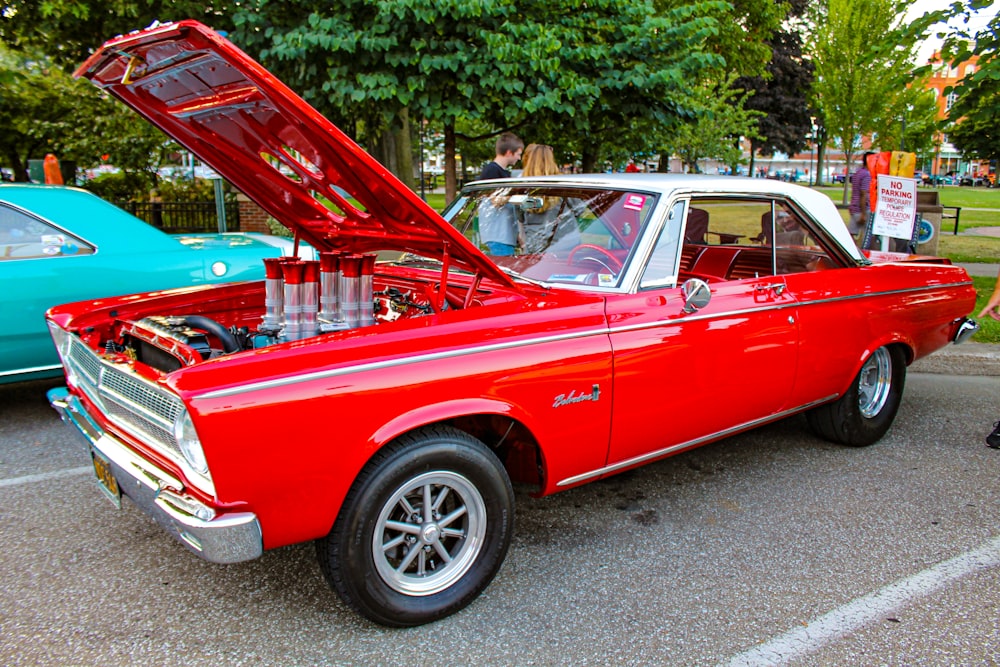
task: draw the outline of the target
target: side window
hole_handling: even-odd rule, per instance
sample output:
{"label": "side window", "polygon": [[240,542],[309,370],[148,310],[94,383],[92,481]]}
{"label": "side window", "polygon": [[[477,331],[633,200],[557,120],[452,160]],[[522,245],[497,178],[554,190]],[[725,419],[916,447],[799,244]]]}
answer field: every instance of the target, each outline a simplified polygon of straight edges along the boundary
{"label": "side window", "polygon": [[94,247],[36,218],[4,205],[0,205],[0,261],[84,254],[93,254]]}
{"label": "side window", "polygon": [[676,284],[677,278],[676,270],[678,257],[680,234],[686,203],[682,201],[678,201],[671,207],[643,274],[640,284],[642,288],[650,288],[672,286]]}
{"label": "side window", "polygon": [[685,279],[685,273],[708,280],[740,280],[833,268],[835,264],[813,238],[805,218],[787,201],[767,197],[739,198],[702,198],[694,197],[687,218],[679,279]]}

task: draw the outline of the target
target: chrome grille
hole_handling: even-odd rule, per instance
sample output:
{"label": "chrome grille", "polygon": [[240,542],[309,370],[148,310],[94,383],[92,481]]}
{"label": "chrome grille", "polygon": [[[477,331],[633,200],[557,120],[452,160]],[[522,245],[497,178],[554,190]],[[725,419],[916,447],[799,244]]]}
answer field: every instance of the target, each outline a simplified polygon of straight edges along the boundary
{"label": "chrome grille", "polygon": [[130,433],[156,447],[175,460],[180,460],[182,456],[172,433],[174,420],[183,408],[181,401],[175,396],[130,372],[101,359],[79,339],[73,338],[70,348],[68,363],[80,379],[80,387],[94,403],[101,407],[110,421]]}

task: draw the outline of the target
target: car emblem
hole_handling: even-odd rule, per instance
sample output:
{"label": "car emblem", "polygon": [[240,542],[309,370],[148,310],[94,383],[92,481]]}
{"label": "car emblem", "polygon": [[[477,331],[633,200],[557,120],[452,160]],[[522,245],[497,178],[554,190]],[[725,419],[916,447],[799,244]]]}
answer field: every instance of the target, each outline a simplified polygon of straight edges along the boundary
{"label": "car emblem", "polygon": [[590,393],[578,393],[574,389],[568,394],[560,394],[555,397],[553,405],[554,408],[587,401],[591,401],[595,402],[599,400],[600,392],[599,384],[594,384]]}

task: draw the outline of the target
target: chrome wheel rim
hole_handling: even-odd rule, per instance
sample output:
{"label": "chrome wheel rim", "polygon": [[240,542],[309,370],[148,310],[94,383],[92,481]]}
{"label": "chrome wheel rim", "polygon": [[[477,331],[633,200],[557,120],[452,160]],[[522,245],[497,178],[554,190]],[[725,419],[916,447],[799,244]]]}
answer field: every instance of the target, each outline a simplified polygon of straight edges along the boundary
{"label": "chrome wheel rim", "polygon": [[886,405],[891,390],[892,363],[891,356],[887,348],[883,347],[875,351],[865,363],[861,370],[858,383],[858,391],[859,407],[862,415],[866,418],[872,418],[878,415]]}
{"label": "chrome wheel rim", "polygon": [[486,509],[482,496],[473,484],[462,475],[448,471],[432,471],[418,476],[401,485],[390,497],[379,514],[375,528],[372,546],[376,568],[383,581],[393,590],[407,595],[422,596],[432,595],[448,588],[465,575],[475,562],[482,548],[486,530]]}

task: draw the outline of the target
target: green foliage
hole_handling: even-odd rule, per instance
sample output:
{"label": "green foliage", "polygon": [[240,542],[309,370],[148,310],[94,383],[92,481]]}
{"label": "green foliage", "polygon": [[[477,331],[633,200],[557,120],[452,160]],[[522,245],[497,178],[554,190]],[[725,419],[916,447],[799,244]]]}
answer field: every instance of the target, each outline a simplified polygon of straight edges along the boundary
{"label": "green foliage", "polygon": [[709,39],[709,49],[723,58],[726,72],[740,76],[762,76],[771,58],[770,40],[786,20],[790,7],[793,14],[798,15],[804,0],[793,0],[789,2],[776,2],[772,0],[731,0],[731,4],[718,15],[718,32]]}
{"label": "green foliage", "polygon": [[170,144],[164,135],[147,123],[137,119],[134,113],[118,102],[110,99],[85,81],[73,79],[63,71],[53,66],[44,56],[15,54],[0,46],[0,78],[7,81],[0,96],[0,125],[5,129],[0,135],[0,163],[12,170],[16,177],[23,177],[28,159],[42,159],[49,152],[64,160],[73,161],[82,169],[102,164],[105,154],[108,162],[127,172],[145,172],[146,176],[134,181],[154,183],[156,170]]}
{"label": "green foliage", "polygon": [[147,174],[140,172],[122,172],[103,174],[96,178],[83,183],[83,187],[109,202],[133,201],[141,201],[147,199],[146,195],[153,185],[151,180]]}
{"label": "green foliage", "polygon": [[883,150],[899,150],[901,145],[905,151],[917,153],[918,165],[923,160],[932,158],[939,147],[937,115],[938,111],[937,92],[927,87],[925,77],[920,77],[898,95],[894,108],[895,114],[885,113],[877,124],[874,134],[877,139],[877,145]]}
{"label": "green foliage", "polygon": [[566,150],[595,153],[602,142],[636,120],[672,125],[688,111],[677,106],[683,90],[708,68],[721,66],[722,59],[706,50],[706,41],[718,31],[716,18],[731,6],[718,0],[704,0],[656,12],[649,0],[556,1],[543,4],[508,0],[500,2],[453,0],[430,4],[413,0],[390,0],[378,3],[344,0],[320,5],[302,0],[279,2],[259,0],[234,14],[234,39],[317,107],[367,144],[394,124],[403,107],[413,116],[447,128],[469,120],[492,128],[516,128],[532,138],[557,127],[575,143]]}
{"label": "green foliage", "polygon": [[967,158],[992,159],[1000,158],[1000,133],[997,129],[996,109],[1000,99],[1000,58],[997,53],[1000,46],[1000,15],[994,15],[985,28],[974,32],[967,27],[973,13],[991,7],[994,0],[968,0],[954,3],[949,9],[937,12],[935,16],[942,20],[950,18],[953,26],[942,49],[942,58],[955,67],[977,56],[976,70],[970,75],[966,75],[952,91],[957,98],[950,108],[946,129],[950,140]]}
{"label": "green foliage", "polygon": [[164,201],[194,202],[215,201],[215,186],[212,180],[201,178],[179,178],[174,180],[160,180],[156,189],[160,198]]}
{"label": "green foliage", "polygon": [[5,0],[0,18],[0,42],[15,50],[43,52],[58,66],[71,71],[106,40],[111,37],[144,27],[155,21],[165,22],[191,18],[196,18],[220,30],[227,30],[231,28],[228,18],[235,3],[222,0],[195,1],[173,0]]}
{"label": "green foliage", "polygon": [[748,94],[743,91],[732,87],[736,76],[731,76],[719,83],[703,83],[692,91],[692,104],[697,104],[697,119],[681,126],[662,140],[671,153],[680,157],[687,171],[696,171],[698,158],[715,158],[728,165],[738,165],[742,159],[742,151],[738,143],[740,137],[756,137],[756,121],[763,113],[743,108]]}
{"label": "green foliage", "polygon": [[0,71],[6,83],[0,96],[0,125],[4,130],[0,135],[0,160],[15,172],[15,178],[23,178],[28,159],[41,159],[49,152],[65,159],[75,159],[79,157],[73,149],[75,137],[81,135],[79,109],[86,106],[94,97],[88,87],[74,81],[62,71],[52,67],[43,57],[30,58],[0,49]]}
{"label": "green foliage", "polygon": [[913,51],[912,38],[917,27],[901,24],[899,18],[906,4],[897,0],[828,0],[815,6],[811,19],[814,27],[806,49],[812,53],[816,76],[813,87],[814,103],[830,136],[838,141],[848,160],[860,149],[862,137],[872,135],[890,119],[899,119],[899,110],[906,106],[905,91],[913,68],[909,63]]}
{"label": "green foliage", "polygon": [[[973,276],[973,281],[977,294],[976,304],[972,314],[975,318],[985,306],[993,292],[998,279],[989,277]],[[972,338],[973,342],[986,343],[1000,343],[1000,322],[989,317],[977,318],[981,328]]]}

